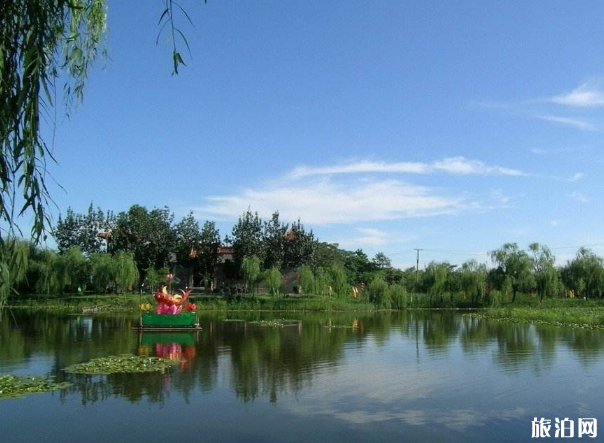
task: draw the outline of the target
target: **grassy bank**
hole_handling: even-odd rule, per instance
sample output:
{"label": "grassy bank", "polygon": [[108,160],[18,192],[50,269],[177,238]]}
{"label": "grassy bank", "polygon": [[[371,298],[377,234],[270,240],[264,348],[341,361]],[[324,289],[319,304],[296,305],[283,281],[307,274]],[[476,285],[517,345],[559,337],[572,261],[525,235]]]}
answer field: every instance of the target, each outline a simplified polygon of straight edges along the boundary
{"label": "grassy bank", "polygon": [[599,300],[558,300],[546,300],[542,303],[533,305],[527,304],[485,309],[475,315],[480,317],[517,322],[538,323],[591,328],[604,328],[604,302]]}
{"label": "grassy bank", "polygon": [[[368,302],[352,299],[345,299],[316,296],[273,296],[265,294],[257,295],[246,294],[236,298],[228,298],[220,296],[213,296],[194,295],[189,298],[191,302],[195,303],[199,312],[206,311],[360,311],[375,310],[375,305]],[[124,295],[76,295],[51,297],[45,296],[34,296],[13,298],[9,300],[8,307],[19,309],[38,309],[69,312],[95,311],[100,312],[133,312],[138,310],[139,304],[139,295],[132,294]],[[153,307],[155,303],[151,295],[147,294],[143,296],[143,303],[150,303]]]}

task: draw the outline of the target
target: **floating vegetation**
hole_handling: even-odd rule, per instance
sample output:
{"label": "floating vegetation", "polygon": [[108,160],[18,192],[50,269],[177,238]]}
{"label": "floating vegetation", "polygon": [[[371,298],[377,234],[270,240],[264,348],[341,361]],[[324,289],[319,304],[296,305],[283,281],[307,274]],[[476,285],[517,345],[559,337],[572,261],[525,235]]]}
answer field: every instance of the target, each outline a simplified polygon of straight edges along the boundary
{"label": "floating vegetation", "polygon": [[113,356],[98,358],[85,363],[74,364],[64,369],[66,373],[96,375],[122,373],[164,372],[174,365],[180,363],[177,361],[173,361],[162,358],[130,355],[123,355],[119,356]]}
{"label": "floating vegetation", "polygon": [[267,320],[253,321],[248,323],[264,327],[281,327],[298,326],[301,322],[297,320],[275,319],[273,320]]}
{"label": "floating vegetation", "polygon": [[37,376],[28,376],[2,375],[0,378],[0,400],[11,398],[20,398],[27,394],[50,392],[56,390],[64,389],[70,386],[72,384],[66,382],[56,383],[52,378]]}
{"label": "floating vegetation", "polygon": [[359,326],[347,325],[324,325],[325,328],[332,329],[357,329],[358,327]]}
{"label": "floating vegetation", "polygon": [[245,320],[241,319],[234,319],[226,318],[221,321],[226,322],[245,322]]}

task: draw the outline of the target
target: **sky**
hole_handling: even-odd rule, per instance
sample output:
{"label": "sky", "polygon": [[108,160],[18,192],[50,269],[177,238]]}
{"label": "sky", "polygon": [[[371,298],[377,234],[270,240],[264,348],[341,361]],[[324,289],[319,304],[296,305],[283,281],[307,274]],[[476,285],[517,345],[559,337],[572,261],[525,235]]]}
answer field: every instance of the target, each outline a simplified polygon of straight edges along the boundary
{"label": "sky", "polygon": [[488,252],[510,241],[525,247],[534,240],[551,246],[561,264],[573,256],[578,245],[593,245],[592,250],[604,255],[604,3],[595,1],[472,1],[334,0],[182,1],[194,27],[180,14],[177,23],[189,41],[191,56],[180,43],[186,66],[172,76],[170,40],[163,34],[156,44],[163,1],[108,1],[107,59],[101,60],[90,75],[83,102],[67,118],[59,108],[53,147],[57,163],[50,167],[55,218],[69,207],[84,213],[91,202],[105,210],[122,211],[137,203],[151,208],[169,206],[177,220],[192,210],[200,222],[215,220],[223,235],[228,234],[239,215],[249,208],[267,219],[276,210],[285,222],[299,219],[323,241],[334,242],[347,249],[361,248],[371,257],[381,250],[399,267],[415,266],[415,248],[422,248],[421,265],[433,260],[489,262]]}

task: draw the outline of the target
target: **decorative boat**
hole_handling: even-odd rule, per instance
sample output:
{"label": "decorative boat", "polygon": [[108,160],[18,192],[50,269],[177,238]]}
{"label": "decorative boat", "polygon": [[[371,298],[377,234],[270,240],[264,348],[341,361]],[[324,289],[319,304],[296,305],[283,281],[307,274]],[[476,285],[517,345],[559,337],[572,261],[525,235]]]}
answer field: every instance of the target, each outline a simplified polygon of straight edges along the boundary
{"label": "decorative boat", "polygon": [[[196,313],[196,306],[191,303],[184,304],[191,292],[190,290],[186,291],[180,290],[181,294],[169,294],[165,286],[161,290],[155,293],[154,298],[157,304],[154,312],[143,312],[143,310],[150,311],[152,305],[148,305],[141,304],[139,319],[139,325],[137,329],[142,330],[200,330],[199,322]],[[185,309],[183,313],[183,305]]]}

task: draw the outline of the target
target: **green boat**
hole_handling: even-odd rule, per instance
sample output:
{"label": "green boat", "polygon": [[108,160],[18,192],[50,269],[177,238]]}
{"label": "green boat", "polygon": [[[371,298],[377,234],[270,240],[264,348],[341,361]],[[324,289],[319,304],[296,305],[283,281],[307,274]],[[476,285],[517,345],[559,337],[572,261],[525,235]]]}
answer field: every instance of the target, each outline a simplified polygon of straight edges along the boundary
{"label": "green boat", "polygon": [[175,315],[155,314],[157,313],[144,312],[146,313],[141,313],[139,329],[169,330],[172,329],[200,329],[198,320],[195,312],[185,312]]}

